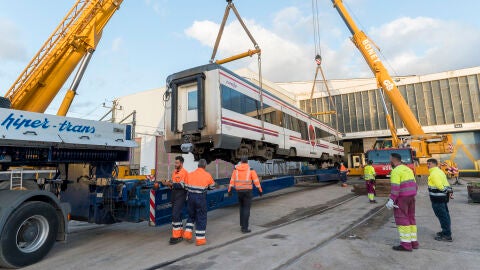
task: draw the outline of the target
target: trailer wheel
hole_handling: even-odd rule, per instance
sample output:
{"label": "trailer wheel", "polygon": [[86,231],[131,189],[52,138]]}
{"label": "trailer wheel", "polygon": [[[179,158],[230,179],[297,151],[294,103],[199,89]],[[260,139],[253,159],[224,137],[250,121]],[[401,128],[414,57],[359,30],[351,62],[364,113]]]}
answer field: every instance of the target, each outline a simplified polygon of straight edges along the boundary
{"label": "trailer wheel", "polygon": [[51,249],[55,242],[59,224],[55,208],[51,205],[45,202],[33,201],[22,204],[8,219],[0,237],[0,266],[14,268],[23,267],[40,261]]}
{"label": "trailer wheel", "polygon": [[8,98],[2,97],[0,97],[0,108],[10,108],[11,106],[11,102]]}

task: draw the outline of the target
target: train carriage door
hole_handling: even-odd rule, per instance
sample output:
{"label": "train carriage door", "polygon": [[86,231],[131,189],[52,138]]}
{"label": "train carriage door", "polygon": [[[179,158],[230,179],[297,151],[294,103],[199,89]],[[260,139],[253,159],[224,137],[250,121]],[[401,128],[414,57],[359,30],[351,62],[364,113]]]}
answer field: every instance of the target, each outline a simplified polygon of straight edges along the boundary
{"label": "train carriage door", "polygon": [[316,155],[318,155],[316,145],[316,136],[314,127],[311,122],[306,124],[308,124],[308,138],[310,146],[310,150],[311,154]]}
{"label": "train carriage door", "polygon": [[[178,106],[177,110],[179,115],[178,120],[178,127],[184,127],[184,124],[190,123],[194,123],[198,121],[198,93],[197,84],[189,84],[187,85],[183,85],[178,88],[178,93],[180,102],[178,102]],[[194,128],[193,126],[190,128]]]}

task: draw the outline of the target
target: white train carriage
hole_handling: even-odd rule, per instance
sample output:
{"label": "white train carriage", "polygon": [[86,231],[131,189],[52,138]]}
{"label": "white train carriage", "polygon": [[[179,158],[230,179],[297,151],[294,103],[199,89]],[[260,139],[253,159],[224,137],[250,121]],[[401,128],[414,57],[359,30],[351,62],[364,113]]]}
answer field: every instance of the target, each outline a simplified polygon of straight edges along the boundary
{"label": "white train carriage", "polygon": [[293,105],[286,102],[267,91],[263,89],[263,110],[264,120],[262,125],[259,87],[229,70],[216,64],[208,64],[170,75],[167,79],[168,88],[165,95],[166,107],[165,147],[167,152],[192,152],[197,160],[204,157],[208,162],[219,158],[227,161],[236,162],[243,156],[262,161],[277,158],[281,158],[289,160],[300,160],[317,161],[342,158],[344,151],[342,147],[328,141],[335,137],[336,130],[329,126],[311,117]]}

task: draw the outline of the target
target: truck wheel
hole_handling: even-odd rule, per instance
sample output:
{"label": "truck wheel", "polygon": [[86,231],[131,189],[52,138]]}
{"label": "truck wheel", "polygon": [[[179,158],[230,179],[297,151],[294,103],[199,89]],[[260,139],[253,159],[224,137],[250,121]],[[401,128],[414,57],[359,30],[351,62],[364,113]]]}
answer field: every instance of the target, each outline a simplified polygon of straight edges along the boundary
{"label": "truck wheel", "polygon": [[36,201],[23,203],[8,219],[0,237],[0,266],[14,268],[23,267],[40,261],[51,249],[55,242],[59,224],[55,208],[48,203]]}
{"label": "truck wheel", "polygon": [[4,97],[0,97],[0,108],[9,108],[11,107],[11,103],[9,99]]}

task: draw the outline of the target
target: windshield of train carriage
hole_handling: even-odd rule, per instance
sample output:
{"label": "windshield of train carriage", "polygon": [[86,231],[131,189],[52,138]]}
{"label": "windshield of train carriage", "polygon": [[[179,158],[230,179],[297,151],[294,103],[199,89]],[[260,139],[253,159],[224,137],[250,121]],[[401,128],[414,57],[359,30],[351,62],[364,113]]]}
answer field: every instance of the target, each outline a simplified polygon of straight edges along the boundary
{"label": "windshield of train carriage", "polygon": [[389,164],[390,162],[390,156],[392,153],[396,153],[400,154],[402,158],[402,162],[406,164],[412,163],[412,154],[410,149],[399,149],[391,150],[384,149],[380,150],[373,150],[368,152],[368,159],[373,161],[373,164]]}

